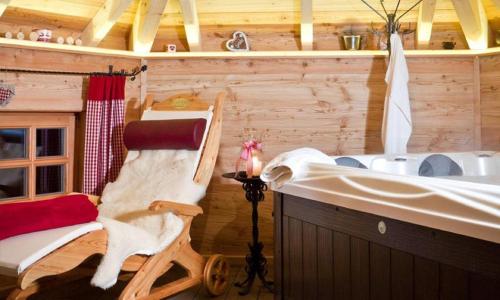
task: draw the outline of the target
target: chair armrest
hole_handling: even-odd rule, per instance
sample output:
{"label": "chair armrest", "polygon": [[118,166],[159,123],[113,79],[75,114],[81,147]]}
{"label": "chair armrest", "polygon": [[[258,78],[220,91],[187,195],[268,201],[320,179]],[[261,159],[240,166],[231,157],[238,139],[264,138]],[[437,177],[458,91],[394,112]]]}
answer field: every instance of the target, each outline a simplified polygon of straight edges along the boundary
{"label": "chair armrest", "polygon": [[[94,195],[85,194],[88,198],[90,202],[91,202],[96,206],[100,204],[100,196]],[[82,193],[72,192],[68,194],[71,195],[76,194],[80,194]]]}
{"label": "chair armrest", "polygon": [[195,216],[204,212],[201,207],[197,205],[185,204],[170,201],[160,200],[156,200],[149,206],[149,210],[157,212],[162,211],[170,211],[175,214],[179,214],[187,216]]}
{"label": "chair armrest", "polygon": [[95,206],[96,204],[96,206],[100,204],[100,198],[102,197],[95,195],[87,195],[87,196],[90,202],[91,201]]}

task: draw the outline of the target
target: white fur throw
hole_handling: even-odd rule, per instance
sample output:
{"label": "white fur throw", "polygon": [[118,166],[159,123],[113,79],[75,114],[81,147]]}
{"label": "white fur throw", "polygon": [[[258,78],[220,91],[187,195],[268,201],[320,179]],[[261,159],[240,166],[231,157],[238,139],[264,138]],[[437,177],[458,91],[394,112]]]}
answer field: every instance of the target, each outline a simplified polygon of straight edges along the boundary
{"label": "white fur throw", "polygon": [[99,207],[99,214],[98,221],[102,222],[108,234],[107,250],[91,282],[93,285],[106,289],[115,284],[122,265],[126,258],[135,254],[151,255],[159,252],[164,249],[179,235],[183,228],[183,220],[171,213],[157,214],[148,210],[149,205],[156,200],[164,200],[190,204],[195,204],[205,195],[206,187],[194,183],[192,179],[193,170],[197,152],[185,150],[144,150],[139,152],[129,153],[117,179],[114,183],[107,184],[102,195],[102,203]]}

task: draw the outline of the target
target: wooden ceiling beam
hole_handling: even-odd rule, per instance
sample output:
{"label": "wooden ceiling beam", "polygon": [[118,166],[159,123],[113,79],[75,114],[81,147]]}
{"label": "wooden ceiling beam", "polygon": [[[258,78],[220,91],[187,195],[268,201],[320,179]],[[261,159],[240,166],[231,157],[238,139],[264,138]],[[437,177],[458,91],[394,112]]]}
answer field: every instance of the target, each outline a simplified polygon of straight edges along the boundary
{"label": "wooden ceiling beam", "polygon": [[301,22],[300,26],[301,50],[313,50],[313,23],[312,4],[312,0],[301,0]]}
{"label": "wooden ceiling beam", "polygon": [[428,48],[430,42],[432,30],[434,14],[436,5],[436,0],[422,0],[424,1],[420,4],[417,22],[417,43],[419,49],[423,49]]}
{"label": "wooden ceiling beam", "polygon": [[107,0],[104,4],[86,27],[82,33],[81,38],[84,46],[97,46],[105,37],[114,25],[129,6],[132,2],[132,0]]}
{"label": "wooden ceiling beam", "polygon": [[488,21],[483,4],[481,0],[451,0],[454,6],[460,23],[470,49],[477,50],[483,50],[488,48]]}
{"label": "wooden ceiling beam", "polygon": [[5,10],[11,1],[12,0],[0,0],[0,17],[2,16]]}
{"label": "wooden ceiling beam", "polygon": [[190,51],[201,51],[202,46],[201,45],[201,40],[200,27],[198,19],[197,9],[195,0],[180,0],[180,3],[182,11],[184,23],[185,32]]}
{"label": "wooden ceiling beam", "polygon": [[151,49],[159,27],[161,18],[167,4],[167,0],[140,0],[130,35],[129,42],[129,48],[135,52],[140,53],[149,53]]}

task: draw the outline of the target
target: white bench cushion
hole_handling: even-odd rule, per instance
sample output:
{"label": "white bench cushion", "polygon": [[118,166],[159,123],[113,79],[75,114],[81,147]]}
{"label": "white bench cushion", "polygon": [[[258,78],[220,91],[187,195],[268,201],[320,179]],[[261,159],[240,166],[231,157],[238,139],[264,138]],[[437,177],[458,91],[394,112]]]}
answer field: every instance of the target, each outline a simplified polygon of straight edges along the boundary
{"label": "white bench cushion", "polygon": [[0,241],[0,274],[10,276],[16,276],[23,272],[28,267],[54,250],[79,237],[89,232],[102,229],[102,224],[97,222],[86,223],[30,233],[11,237]]}

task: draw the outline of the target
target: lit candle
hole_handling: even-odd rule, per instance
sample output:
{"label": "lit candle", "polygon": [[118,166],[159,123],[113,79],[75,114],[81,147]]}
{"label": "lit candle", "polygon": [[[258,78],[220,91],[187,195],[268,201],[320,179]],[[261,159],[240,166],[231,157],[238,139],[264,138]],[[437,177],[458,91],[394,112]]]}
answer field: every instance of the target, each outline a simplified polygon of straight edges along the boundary
{"label": "lit candle", "polygon": [[262,169],[262,160],[261,162],[258,156],[253,156],[252,159],[252,176],[260,176]]}

